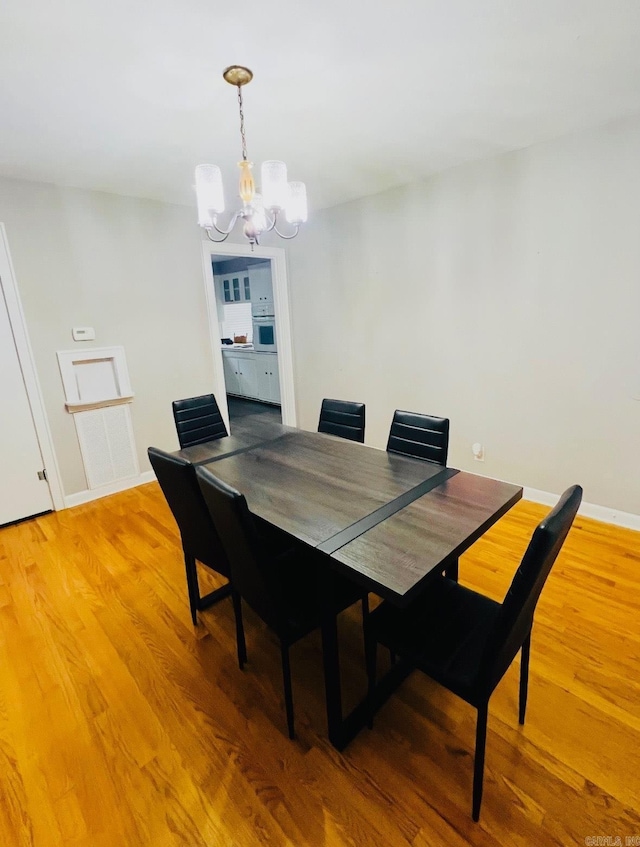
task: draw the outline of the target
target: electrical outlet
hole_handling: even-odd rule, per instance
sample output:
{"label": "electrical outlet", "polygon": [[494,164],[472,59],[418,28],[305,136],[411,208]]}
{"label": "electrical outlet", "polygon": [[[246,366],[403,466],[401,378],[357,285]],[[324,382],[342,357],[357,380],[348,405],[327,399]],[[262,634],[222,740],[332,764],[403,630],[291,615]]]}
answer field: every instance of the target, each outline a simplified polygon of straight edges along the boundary
{"label": "electrical outlet", "polygon": [[472,453],[476,461],[484,461],[485,457],[484,447],[481,443],[477,442],[472,445]]}

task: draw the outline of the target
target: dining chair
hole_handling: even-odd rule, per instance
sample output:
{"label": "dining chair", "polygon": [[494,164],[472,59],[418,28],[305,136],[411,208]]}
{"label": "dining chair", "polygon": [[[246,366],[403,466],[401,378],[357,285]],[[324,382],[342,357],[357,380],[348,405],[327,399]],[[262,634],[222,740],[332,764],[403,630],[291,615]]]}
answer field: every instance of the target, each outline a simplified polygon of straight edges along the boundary
{"label": "dining chair", "polygon": [[[207,468],[200,466],[195,470],[201,490],[227,555],[231,570],[233,589],[279,638],[280,644],[286,715],[289,738],[294,739],[294,716],[289,649],[296,642],[320,626],[323,614],[337,614],[358,601],[362,601],[363,621],[368,616],[368,595],[365,590],[323,566],[322,554],[291,538],[289,548],[275,553],[266,549],[260,540],[254,518],[248,508],[245,496],[216,477]],[[242,670],[247,657],[240,602],[238,602],[238,613],[236,617],[239,666]],[[321,590],[321,579],[325,581]]]}
{"label": "dining chair", "polygon": [[364,443],[365,423],[365,405],[361,403],[324,398],[322,402],[318,427],[318,432],[327,433],[358,442]]}
{"label": "dining chair", "polygon": [[407,608],[401,609],[384,602],[368,616],[365,630],[370,726],[373,720],[376,668],[376,647],[379,642],[477,709],[472,810],[473,821],[479,820],[482,795],[488,706],[491,695],[520,649],[519,722],[524,725],[527,698],[529,661],[533,618],[539,595],[573,522],[582,498],[582,487],[575,485],[565,491],[554,508],[537,526],[502,604],[445,577],[439,577]]}
{"label": "dining chair", "polygon": [[400,410],[396,410],[393,417],[386,448],[388,452],[398,453],[445,466],[447,462],[449,435],[449,419]]}
{"label": "dining chair", "polygon": [[168,505],[176,521],[180,533],[184,557],[190,612],[194,626],[198,624],[197,613],[232,595],[229,583],[201,598],[199,587],[196,560],[229,580],[230,570],[226,555],[205,503],[196,478],[194,466],[185,460],[153,447],[148,447],[148,456]]}
{"label": "dining chair", "polygon": [[[449,419],[400,410],[396,410],[393,417],[386,448],[387,452],[402,454],[440,465],[446,466],[448,453],[449,429]],[[444,572],[446,576],[457,581],[458,577],[458,561],[449,564]]]}
{"label": "dining chair", "polygon": [[172,405],[175,424],[181,449],[227,436],[228,432],[214,395],[208,394],[195,397],[173,401]]}

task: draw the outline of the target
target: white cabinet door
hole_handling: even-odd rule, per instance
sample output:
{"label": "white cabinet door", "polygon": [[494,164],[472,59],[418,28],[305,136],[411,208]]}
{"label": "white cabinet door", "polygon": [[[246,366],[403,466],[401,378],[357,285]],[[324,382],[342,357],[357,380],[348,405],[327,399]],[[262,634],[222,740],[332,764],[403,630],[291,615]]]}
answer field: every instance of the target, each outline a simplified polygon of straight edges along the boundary
{"label": "white cabinet door", "polygon": [[258,399],[265,401],[269,401],[270,388],[270,384],[268,368],[262,361],[263,357],[259,360],[257,370],[258,392]]}
{"label": "white cabinet door", "polygon": [[246,356],[238,359],[239,368],[238,375],[240,388],[239,395],[254,398],[258,398],[258,383],[257,368],[254,356]]}
{"label": "white cabinet door", "polygon": [[240,394],[239,369],[239,360],[236,358],[223,353],[223,361],[226,389],[227,393],[236,394]]}
{"label": "white cabinet door", "polygon": [[223,352],[223,360],[226,388],[227,392],[235,395],[253,398],[258,398],[258,383],[257,370],[254,353],[250,353],[235,356]]}
{"label": "white cabinet door", "polygon": [[273,303],[273,293],[270,262],[263,265],[252,265],[249,269],[252,306],[263,303]]}
{"label": "white cabinet door", "polygon": [[259,399],[271,403],[280,403],[280,391],[278,369],[277,356],[273,355],[263,355],[258,358],[258,364],[257,371]]}
{"label": "white cabinet door", "polygon": [[242,352],[237,355],[223,351],[223,360],[226,389],[228,393],[272,403],[280,403],[280,392],[277,355],[251,352]]}
{"label": "white cabinet door", "polygon": [[247,270],[226,274],[216,275],[215,279],[216,289],[220,302],[224,303],[247,302],[251,301],[251,284],[249,272]]}
{"label": "white cabinet door", "polygon": [[281,404],[279,376],[278,369],[277,357],[273,357],[273,362],[270,369],[270,380],[271,402]]}

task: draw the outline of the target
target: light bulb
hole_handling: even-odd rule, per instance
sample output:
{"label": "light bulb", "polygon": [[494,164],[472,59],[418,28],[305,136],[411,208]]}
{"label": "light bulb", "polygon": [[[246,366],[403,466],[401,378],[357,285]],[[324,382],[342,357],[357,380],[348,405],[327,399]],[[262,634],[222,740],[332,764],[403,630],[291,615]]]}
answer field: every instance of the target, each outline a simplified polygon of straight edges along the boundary
{"label": "light bulb", "polygon": [[254,197],[255,189],[255,185],[251,170],[253,163],[246,160],[237,163],[241,170],[239,185],[239,195],[245,204],[251,204]]}

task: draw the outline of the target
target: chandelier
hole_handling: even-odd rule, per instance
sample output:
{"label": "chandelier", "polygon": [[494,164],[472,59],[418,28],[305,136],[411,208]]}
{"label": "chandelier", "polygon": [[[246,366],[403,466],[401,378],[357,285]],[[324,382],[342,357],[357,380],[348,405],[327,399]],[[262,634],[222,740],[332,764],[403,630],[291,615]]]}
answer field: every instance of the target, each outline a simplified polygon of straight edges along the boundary
{"label": "chandelier", "polygon": [[[204,164],[196,166],[195,175],[199,225],[204,228],[210,240],[218,243],[226,240],[239,219],[243,220],[243,233],[253,247],[262,233],[273,231],[282,238],[291,239],[297,235],[300,225],[307,220],[307,204],[305,183],[301,182],[288,182],[286,163],[275,160],[263,161],[261,168],[261,193],[257,193],[252,171],[253,163],[248,160],[245,133],[242,88],[252,80],[253,74],[249,69],[241,66],[230,66],[223,71],[224,80],[238,89],[242,159],[237,165],[240,169],[239,196],[242,201],[242,207],[232,213],[226,226],[219,226],[218,215],[224,212],[225,207],[221,169],[216,165]],[[278,224],[283,212],[289,227],[289,232],[280,231]],[[221,238],[215,237],[214,232],[220,234]]]}

